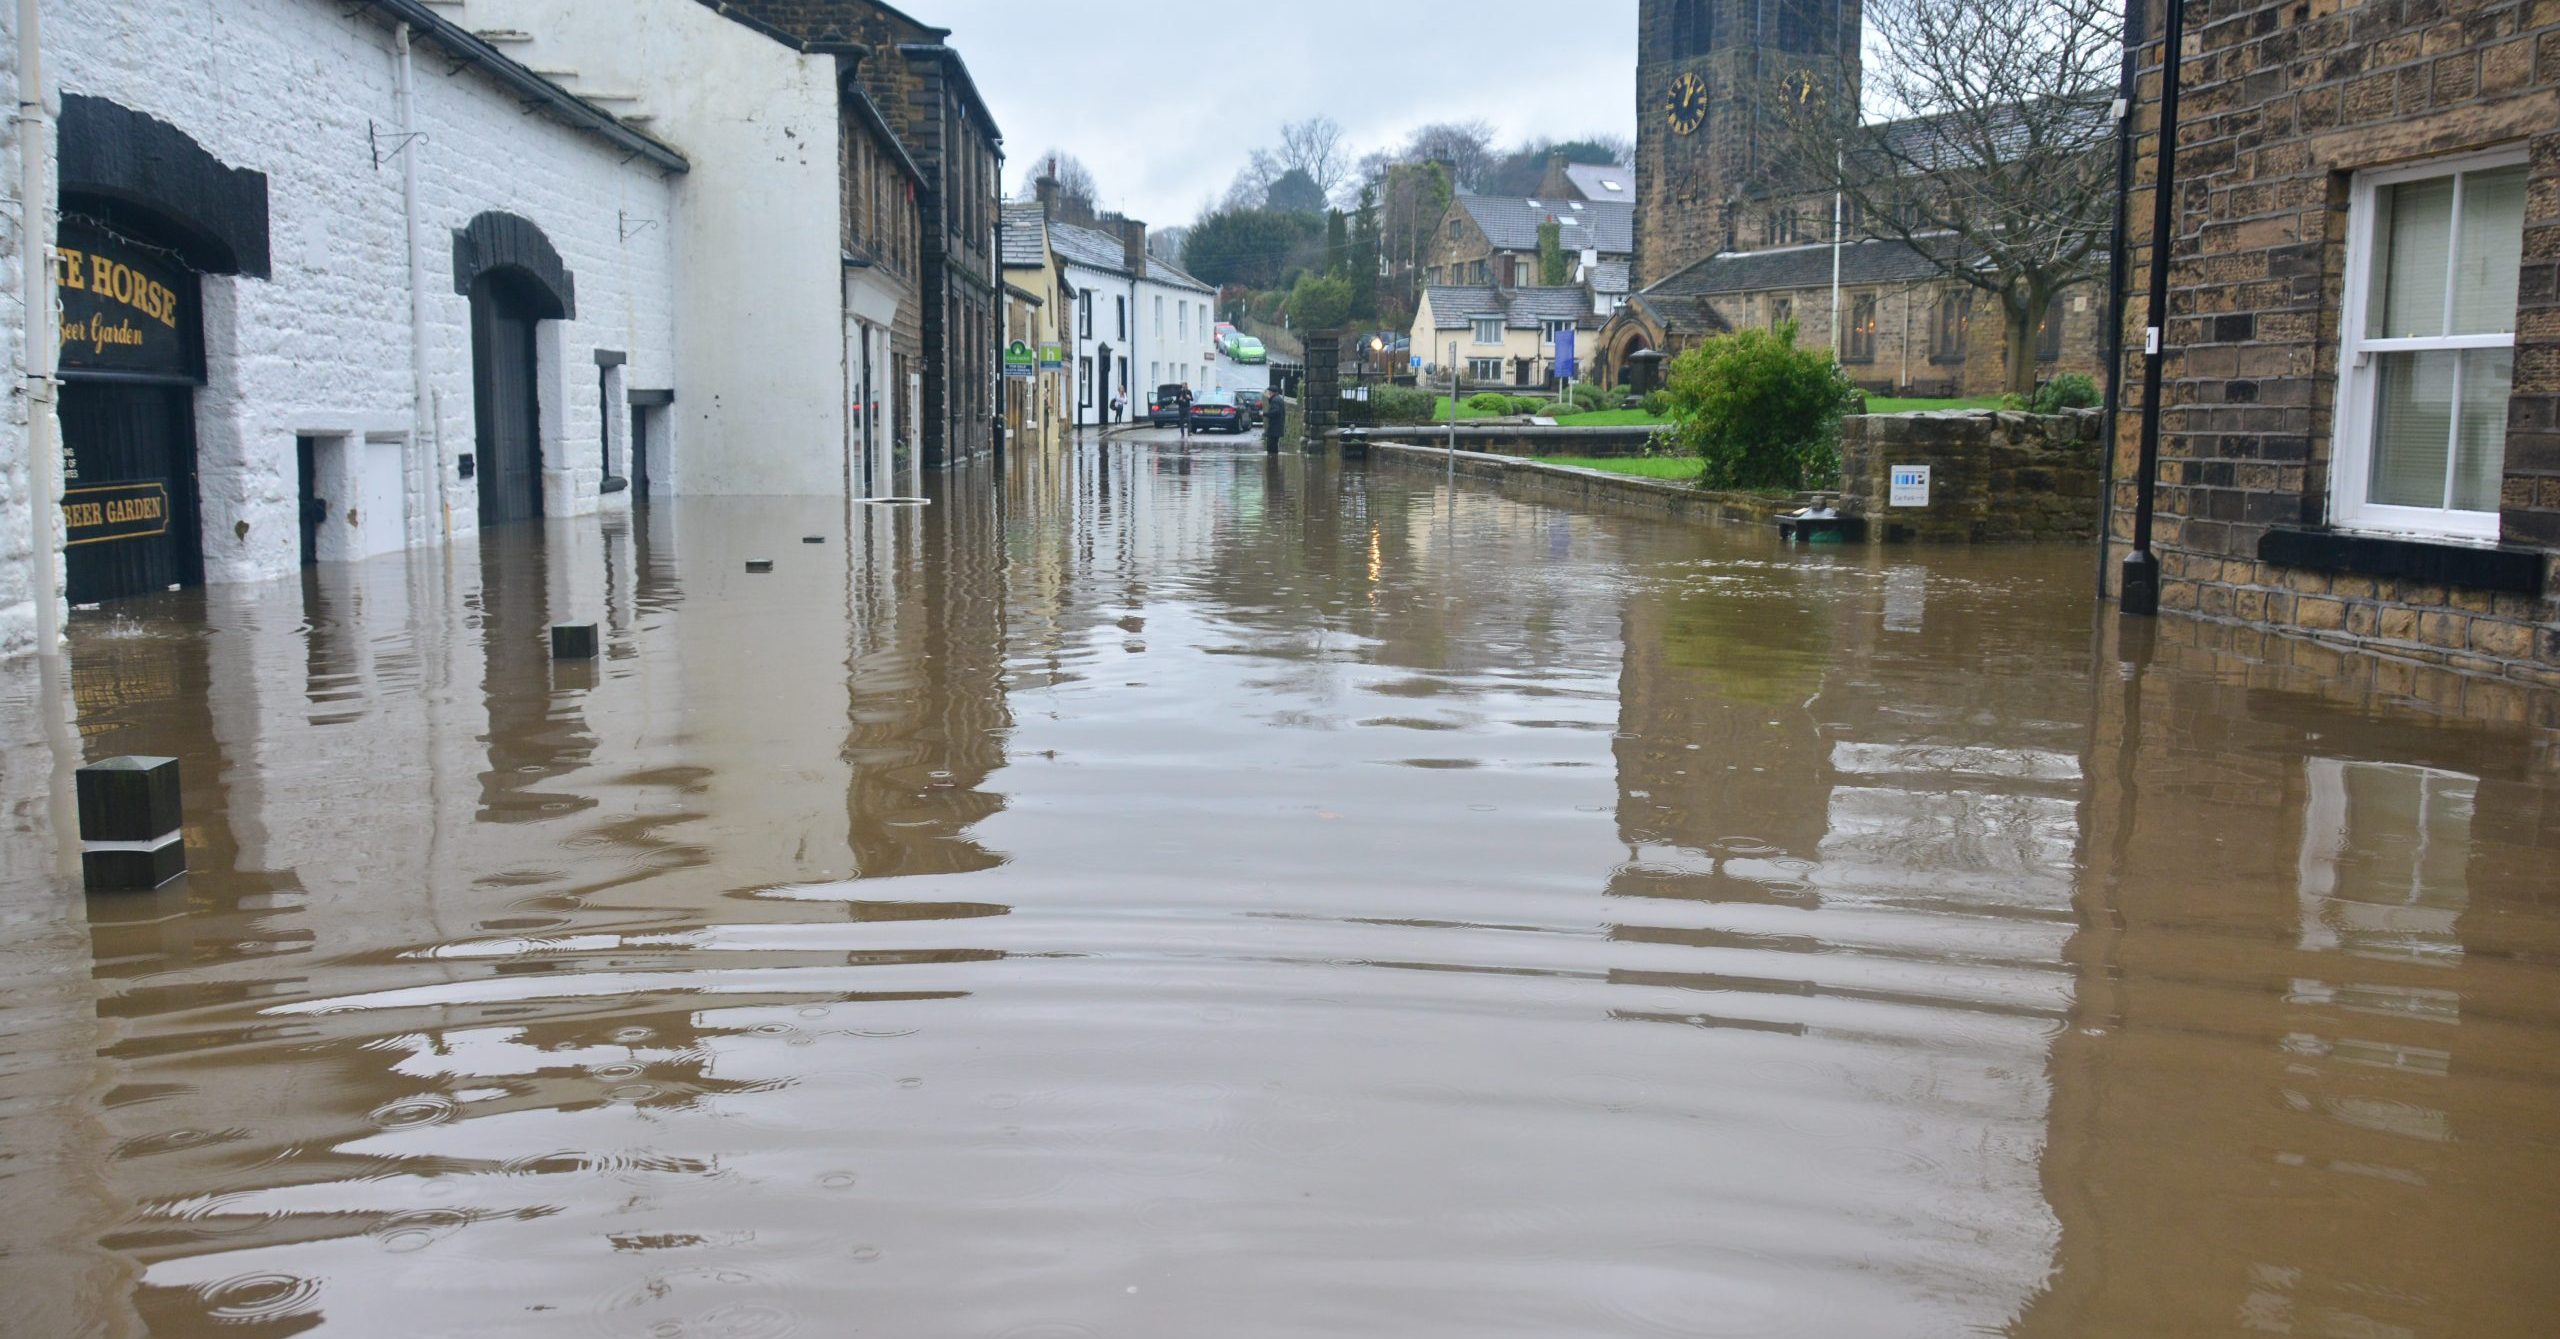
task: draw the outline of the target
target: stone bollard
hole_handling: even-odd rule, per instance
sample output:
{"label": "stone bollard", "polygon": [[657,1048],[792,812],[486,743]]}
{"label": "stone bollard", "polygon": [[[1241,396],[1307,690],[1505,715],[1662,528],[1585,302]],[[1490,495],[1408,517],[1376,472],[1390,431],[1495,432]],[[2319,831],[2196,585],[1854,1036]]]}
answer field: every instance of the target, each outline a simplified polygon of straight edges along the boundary
{"label": "stone bollard", "polygon": [[83,844],[82,863],[85,888],[91,891],[147,891],[163,887],[186,871],[178,761],[172,758],[125,756],[78,768],[75,781],[78,817]]}
{"label": "stone bollard", "polygon": [[552,652],[554,660],[592,660],[598,655],[598,626],[591,624],[554,624],[551,629]]}

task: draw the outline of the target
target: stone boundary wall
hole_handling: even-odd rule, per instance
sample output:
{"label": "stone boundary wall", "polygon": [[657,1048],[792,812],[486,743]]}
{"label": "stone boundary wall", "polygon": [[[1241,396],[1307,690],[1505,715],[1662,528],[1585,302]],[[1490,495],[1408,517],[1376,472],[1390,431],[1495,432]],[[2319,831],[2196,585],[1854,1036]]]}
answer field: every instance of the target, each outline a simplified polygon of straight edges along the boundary
{"label": "stone boundary wall", "polygon": [[[1874,540],[1966,543],[2028,541],[2095,541],[2100,531],[2104,461],[2100,415],[2086,410],[2051,416],[2002,411],[1953,411],[1848,417],[1841,423],[1842,512],[1869,520],[1868,535]],[[1890,470],[1898,465],[1927,465],[1932,471],[1930,501],[1927,507],[1890,507]]]}
{"label": "stone boundary wall", "polygon": [[[1804,504],[1804,497],[1701,490],[1692,485],[1542,463],[1516,457],[1463,450],[1456,453],[1455,472],[1462,478],[1495,485],[1506,497],[1650,519],[1743,525],[1765,528],[1774,536],[1775,518]],[[1368,448],[1370,462],[1408,470],[1448,473],[1451,466],[1449,450],[1375,440]]]}
{"label": "stone boundary wall", "polygon": [[[1461,421],[1455,436],[1461,449],[1513,456],[1574,455],[1603,458],[1644,455],[1667,430],[1648,426],[1598,427],[1522,424],[1471,424]],[[1445,424],[1401,424],[1371,428],[1367,434],[1372,442],[1395,442],[1446,449],[1451,429]]]}

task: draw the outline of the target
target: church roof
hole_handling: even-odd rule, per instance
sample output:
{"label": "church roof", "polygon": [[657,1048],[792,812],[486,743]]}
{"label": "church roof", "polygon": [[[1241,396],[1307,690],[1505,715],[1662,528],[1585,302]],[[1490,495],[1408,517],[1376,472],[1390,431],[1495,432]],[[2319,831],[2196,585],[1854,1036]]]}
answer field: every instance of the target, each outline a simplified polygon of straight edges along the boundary
{"label": "church roof", "polygon": [[1561,225],[1563,249],[1569,253],[1590,249],[1606,254],[1632,254],[1634,233],[1634,209],[1631,204],[1470,195],[1461,195],[1457,202],[1498,250],[1535,251],[1538,247],[1538,228],[1551,216]]}
{"label": "church roof", "polygon": [[1589,279],[1593,291],[1604,294],[1623,295],[1629,292],[1631,284],[1631,267],[1626,261],[1613,262],[1603,262],[1593,267]]}

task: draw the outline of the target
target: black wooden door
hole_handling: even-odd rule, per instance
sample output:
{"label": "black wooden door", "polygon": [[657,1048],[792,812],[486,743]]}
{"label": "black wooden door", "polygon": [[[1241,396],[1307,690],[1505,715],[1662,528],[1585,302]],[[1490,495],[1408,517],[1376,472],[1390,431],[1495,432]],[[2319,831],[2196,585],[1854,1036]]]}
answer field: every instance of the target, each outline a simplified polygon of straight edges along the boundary
{"label": "black wooden door", "polygon": [[501,274],[486,276],[474,285],[472,300],[477,469],[481,524],[486,526],[542,516],[539,428],[533,305],[515,281]]}
{"label": "black wooden door", "polygon": [[57,406],[63,440],[77,476],[65,483],[66,579],[70,602],[80,605],[201,583],[202,554],[199,530],[192,387],[93,381],[65,381]]}

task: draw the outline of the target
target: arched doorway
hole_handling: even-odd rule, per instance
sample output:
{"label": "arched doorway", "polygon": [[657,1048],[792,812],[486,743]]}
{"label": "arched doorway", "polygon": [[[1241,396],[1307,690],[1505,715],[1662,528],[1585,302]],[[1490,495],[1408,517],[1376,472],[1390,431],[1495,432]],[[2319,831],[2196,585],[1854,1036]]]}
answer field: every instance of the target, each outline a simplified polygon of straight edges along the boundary
{"label": "arched doorway", "polygon": [[542,230],[529,220],[509,213],[482,213],[454,234],[455,292],[469,298],[474,368],[475,458],[480,523],[483,527],[539,518],[544,514],[542,425],[545,378],[536,330],[540,322],[575,318],[575,280]]}
{"label": "arched doorway", "polygon": [[534,330],[542,308],[531,284],[511,271],[498,270],[480,275],[471,286],[470,305],[474,367],[475,445],[480,524],[486,526],[540,518],[543,514],[537,348]]}

